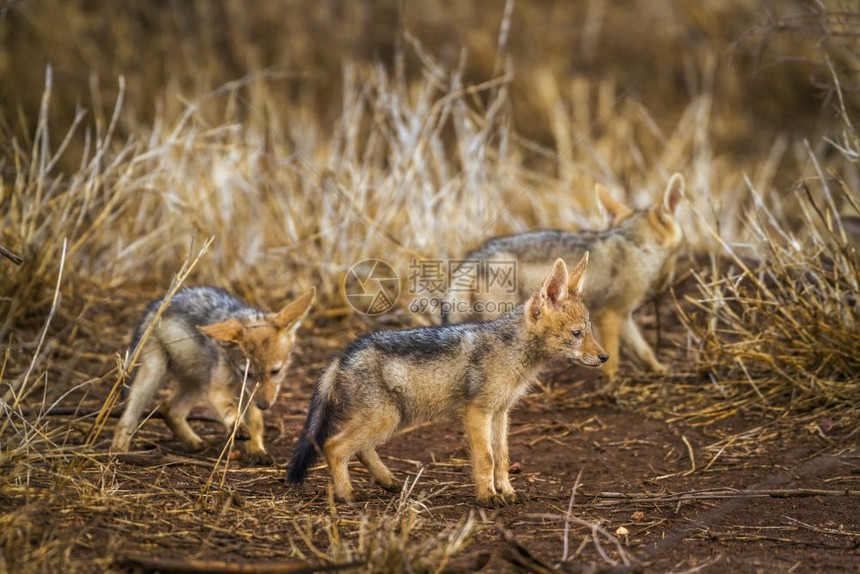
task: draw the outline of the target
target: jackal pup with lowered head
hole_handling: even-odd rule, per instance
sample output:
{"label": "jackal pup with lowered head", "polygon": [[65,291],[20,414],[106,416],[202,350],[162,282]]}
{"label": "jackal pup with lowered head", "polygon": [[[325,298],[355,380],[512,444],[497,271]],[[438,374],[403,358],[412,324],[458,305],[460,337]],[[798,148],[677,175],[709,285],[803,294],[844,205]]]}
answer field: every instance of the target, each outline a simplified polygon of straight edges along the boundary
{"label": "jackal pup with lowered head", "polygon": [[337,498],[347,501],[355,499],[346,464],[354,454],[367,469],[373,481],[387,490],[397,491],[401,486],[374,450],[400,428],[422,422],[458,416],[463,422],[470,442],[472,467],[480,505],[497,506],[517,500],[508,475],[509,461],[507,436],[509,411],[530,386],[527,381],[550,359],[561,356],[590,367],[598,367],[609,358],[592,336],[588,311],[580,299],[588,258],[587,252],[570,274],[563,260],[557,260],[542,285],[527,301],[494,321],[371,333],[354,341],[329,366],[314,388],[305,430],[292,456],[288,478],[293,484],[303,482],[321,450],[327,460]]}
{"label": "jackal pup with lowered head", "polygon": [[[237,436],[247,439],[246,452],[265,463],[272,463],[263,445],[264,424],[262,412],[273,404],[285,379],[295,341],[296,330],[309,309],[315,294],[313,288],[275,313],[269,313],[253,308],[221,289],[208,286],[179,289],[155,324],[140,353],[140,359],[128,387],[122,390],[126,406],[115,433],[112,448],[115,452],[126,452],[142,415],[158,391],[170,378],[176,381],[177,389],[160,407],[165,421],[177,438],[195,451],[205,444],[185,420],[191,408],[200,403],[209,403],[228,431],[232,431],[238,417],[240,401],[245,414]],[[132,349],[136,348],[153,316],[163,303],[160,298],[149,305],[133,339]]]}
{"label": "jackal pup with lowered head", "polygon": [[443,313],[443,323],[453,323],[468,319],[492,319],[495,314],[469,315],[470,308],[478,308],[477,301],[514,302],[525,300],[541,282],[545,267],[556,258],[574,262],[587,250],[595,257],[582,298],[593,315],[597,333],[611,358],[603,370],[612,379],[619,367],[619,344],[643,366],[652,372],[666,372],[666,366],[658,360],[635,323],[631,314],[647,299],[665,288],[673,272],[677,253],[681,244],[682,232],[675,214],[684,192],[684,178],[677,172],[670,179],[660,199],[647,209],[635,211],[614,200],[603,187],[597,186],[599,199],[613,219],[613,225],[609,229],[600,231],[584,230],[573,232],[554,230],[536,231],[491,239],[466,256],[466,260],[493,261],[517,261],[517,289],[515,293],[504,292],[497,287],[490,287],[486,277],[478,275],[474,278],[476,288],[469,290],[470,301],[449,300]]}

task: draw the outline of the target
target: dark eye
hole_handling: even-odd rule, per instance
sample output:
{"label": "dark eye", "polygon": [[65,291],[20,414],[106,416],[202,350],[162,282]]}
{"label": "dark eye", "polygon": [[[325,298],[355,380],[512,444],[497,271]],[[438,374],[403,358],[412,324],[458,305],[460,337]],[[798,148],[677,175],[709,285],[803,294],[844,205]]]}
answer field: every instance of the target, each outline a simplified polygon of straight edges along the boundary
{"label": "dark eye", "polygon": [[270,370],[270,376],[274,376],[279,374],[281,370],[281,368],[274,368]]}
{"label": "dark eye", "polygon": [[572,333],[573,337],[577,338],[581,338],[582,337],[582,333],[581,330],[576,329],[572,331]]}

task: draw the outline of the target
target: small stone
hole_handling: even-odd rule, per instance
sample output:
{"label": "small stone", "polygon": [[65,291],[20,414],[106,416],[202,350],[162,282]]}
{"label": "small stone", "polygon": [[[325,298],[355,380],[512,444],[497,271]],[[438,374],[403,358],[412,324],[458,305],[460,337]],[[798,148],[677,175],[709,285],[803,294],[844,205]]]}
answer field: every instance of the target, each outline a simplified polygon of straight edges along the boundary
{"label": "small stone", "polygon": [[643,511],[636,511],[631,514],[631,519],[635,521],[640,521],[644,520],[645,515]]}
{"label": "small stone", "polygon": [[509,473],[512,474],[518,474],[522,472],[522,466],[520,462],[515,462],[509,466]]}

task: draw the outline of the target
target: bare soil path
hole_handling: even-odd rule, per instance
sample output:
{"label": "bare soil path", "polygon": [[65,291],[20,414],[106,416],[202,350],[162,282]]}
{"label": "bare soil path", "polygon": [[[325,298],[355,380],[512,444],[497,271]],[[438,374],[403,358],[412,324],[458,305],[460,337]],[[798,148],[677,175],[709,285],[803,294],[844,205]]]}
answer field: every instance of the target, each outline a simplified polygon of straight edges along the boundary
{"label": "bare soil path", "polygon": [[[599,571],[603,570],[745,572],[860,572],[860,452],[856,448],[856,428],[827,428],[827,421],[803,429],[744,413],[699,426],[633,408],[601,393],[595,374],[555,364],[543,377],[542,395],[558,415],[532,394],[512,412],[510,440],[514,485],[522,500],[497,511],[475,507],[465,436],[457,424],[424,425],[396,436],[379,451],[396,475],[414,482],[409,499],[417,502],[421,518],[409,536],[436,536],[455,529],[470,514],[475,526],[468,545],[446,565],[451,571],[552,571]],[[148,420],[135,439],[136,454],[112,463],[106,451],[113,422],[92,449],[81,448],[92,418],[69,423],[67,417],[54,417],[45,430],[71,425],[63,436],[65,456],[47,454],[32,465],[28,485],[5,486],[0,493],[7,549],[13,541],[33,561],[39,553],[53,554],[48,562],[83,571],[127,569],[120,560],[130,555],[177,559],[226,560],[237,563],[272,562],[303,558],[316,563],[345,556],[330,549],[337,542],[359,546],[358,526],[391,515],[399,498],[372,485],[360,465],[352,466],[360,501],[355,506],[331,505],[327,492],[327,468],[317,467],[306,484],[293,488],[284,481],[286,463],[301,426],[313,381],[337,348],[327,336],[309,334],[313,356],[299,352],[294,366],[296,387],[282,394],[269,417],[266,438],[278,467],[246,466],[239,460],[217,464],[223,443],[223,429],[204,418],[193,423],[213,445],[203,453],[185,454],[160,420]],[[569,430],[565,420],[626,480],[626,485]],[[632,379],[625,382],[627,395],[639,392]],[[97,408],[100,398],[88,395],[84,402]]]}

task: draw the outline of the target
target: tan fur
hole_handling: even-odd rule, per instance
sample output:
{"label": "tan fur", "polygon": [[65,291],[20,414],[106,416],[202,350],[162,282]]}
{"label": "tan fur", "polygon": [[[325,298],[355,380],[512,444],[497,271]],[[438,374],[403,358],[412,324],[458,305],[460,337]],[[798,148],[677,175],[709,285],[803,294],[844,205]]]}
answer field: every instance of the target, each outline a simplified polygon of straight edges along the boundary
{"label": "tan fur", "polygon": [[614,199],[607,188],[601,184],[597,182],[595,189],[598,206],[608,215],[611,224],[616,224],[622,220],[632,215],[634,211],[624,204]]}
{"label": "tan fur", "polygon": [[[236,436],[247,440],[245,448],[249,455],[260,457],[265,453],[263,411],[273,404],[284,381],[295,343],[295,331],[309,309],[316,293],[313,289],[275,313],[263,314],[246,307],[245,314],[208,325],[196,324],[192,314],[179,310],[173,313],[165,312],[142,349],[139,363],[130,388],[125,410],[117,426],[112,448],[116,452],[127,452],[141,416],[156,393],[170,378],[176,380],[177,388],[160,406],[165,422],[178,439],[195,451],[205,444],[186,421],[189,411],[198,404],[209,404],[230,433],[235,426],[241,409],[244,413]],[[206,347],[195,329],[218,344]],[[193,294],[183,304],[194,309]],[[246,364],[248,379],[243,389]]]}
{"label": "tan fur", "polygon": [[[528,380],[547,360],[562,356],[588,366],[600,366],[608,358],[593,337],[588,312],[580,299],[588,257],[587,253],[569,275],[563,260],[557,260],[548,276],[525,304],[493,323],[382,332],[365,336],[332,363],[316,385],[304,437],[293,456],[292,481],[301,482],[310,463],[315,442],[321,446],[328,463],[336,496],[341,500],[352,501],[355,496],[346,463],[355,454],[377,484],[391,491],[401,486],[375,452],[375,447],[389,439],[397,430],[411,424],[454,417],[461,419],[469,440],[477,500],[484,506],[497,506],[517,500],[508,475],[508,412],[528,389]],[[440,354],[438,344],[450,350]],[[305,466],[295,469],[298,460]]]}
{"label": "tan fur", "polygon": [[[484,287],[479,276],[469,303],[473,306],[477,301],[518,302],[524,293],[531,293],[540,284],[547,259],[560,257],[568,261],[575,260],[585,250],[589,250],[593,262],[582,295],[583,300],[593,314],[597,331],[611,358],[603,371],[612,379],[618,371],[620,347],[650,371],[665,372],[666,368],[657,358],[632,319],[632,314],[646,299],[666,288],[674,270],[675,258],[682,239],[681,230],[674,215],[683,196],[684,180],[681,174],[673,174],[661,197],[647,210],[635,212],[613,199],[605,188],[597,186],[596,195],[613,221],[613,228],[600,232],[567,233],[562,240],[547,231],[491,240],[465,258],[495,261],[517,261],[518,291],[512,294]],[[458,323],[468,317],[460,313],[451,313],[447,320]],[[498,314],[484,313],[477,318],[490,319]]]}
{"label": "tan fur", "polygon": [[216,340],[236,344],[250,363],[249,371],[258,375],[257,388],[254,397],[255,403],[260,409],[265,410],[274,403],[286,373],[285,367],[295,345],[295,329],[314,299],[315,291],[312,289],[262,321],[239,320],[234,318],[222,323],[199,327],[200,331]]}

